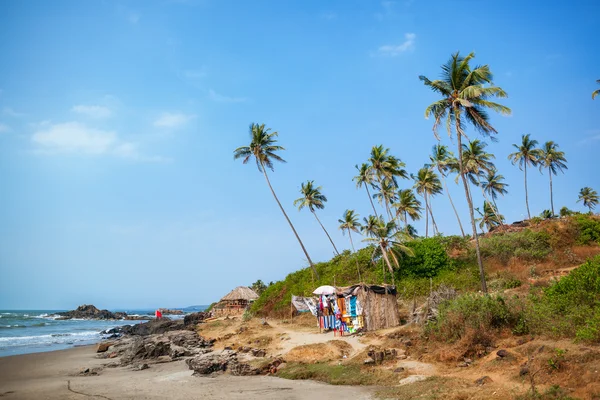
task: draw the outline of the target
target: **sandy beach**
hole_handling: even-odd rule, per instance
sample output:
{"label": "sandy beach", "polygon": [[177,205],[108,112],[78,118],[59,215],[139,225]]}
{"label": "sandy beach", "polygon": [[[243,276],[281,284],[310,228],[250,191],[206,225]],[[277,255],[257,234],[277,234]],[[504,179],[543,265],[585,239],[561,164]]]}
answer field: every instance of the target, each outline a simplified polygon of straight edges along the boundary
{"label": "sandy beach", "polygon": [[95,346],[86,346],[66,350],[5,357],[0,358],[0,397],[8,399],[82,399],[86,398],[118,400],[125,399],[295,399],[309,399],[339,397],[347,397],[359,400],[372,398],[371,392],[368,388],[356,387],[333,386],[311,381],[294,381],[265,376],[249,376],[239,377],[227,375],[220,375],[216,377],[195,377],[183,361],[160,364],[152,364],[149,369],[137,371],[127,367],[103,368],[96,376],[81,376],[80,371],[101,367],[107,363],[106,359],[95,358]]}

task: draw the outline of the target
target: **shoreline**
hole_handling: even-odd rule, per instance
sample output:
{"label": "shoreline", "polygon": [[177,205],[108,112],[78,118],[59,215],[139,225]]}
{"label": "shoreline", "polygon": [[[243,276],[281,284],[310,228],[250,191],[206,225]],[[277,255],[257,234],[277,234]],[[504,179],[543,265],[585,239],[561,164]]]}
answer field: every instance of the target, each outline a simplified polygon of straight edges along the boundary
{"label": "shoreline", "polygon": [[[150,399],[181,399],[198,398],[219,400],[232,399],[272,399],[293,398],[298,400],[320,398],[335,396],[350,396],[357,400],[372,398],[372,388],[352,386],[334,386],[313,381],[296,381],[267,376],[232,376],[227,374],[217,375],[213,377],[194,377],[183,360],[159,364],[150,364],[150,368],[139,371],[129,367],[103,367],[112,360],[96,358],[95,345],[86,345],[63,350],[16,355],[0,357],[0,397],[8,399],[79,399],[83,394],[112,400],[141,398]],[[80,375],[87,367],[91,370],[98,369],[98,375]]]}

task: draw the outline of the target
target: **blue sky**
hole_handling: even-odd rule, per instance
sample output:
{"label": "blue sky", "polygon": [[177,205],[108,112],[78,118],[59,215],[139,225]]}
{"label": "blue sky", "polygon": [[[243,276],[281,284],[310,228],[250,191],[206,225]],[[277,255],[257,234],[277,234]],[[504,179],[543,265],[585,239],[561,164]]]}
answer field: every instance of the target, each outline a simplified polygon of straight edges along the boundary
{"label": "blue sky", "polygon": [[[353,185],[354,165],[365,161],[373,145],[384,144],[414,172],[424,164],[435,140],[422,112],[436,98],[417,78],[422,74],[435,79],[451,53],[476,51],[476,63],[490,64],[496,83],[509,93],[504,103],[513,109],[512,117],[491,116],[500,141],[489,146],[511,190],[497,205],[510,222],[526,215],[522,172],[505,158],[525,132],[541,142],[554,139],[566,153],[570,170],[554,179],[555,205],[584,210],[576,202],[578,190],[585,185],[600,189],[596,160],[600,143],[600,100],[591,101],[591,92],[598,88],[600,57],[596,45],[599,2],[586,0],[553,7],[549,2],[502,1],[486,7],[475,1],[202,1],[0,1],[0,177],[2,181],[0,216],[0,308],[72,308],[84,302],[107,308],[173,306],[211,303],[239,284],[276,280],[305,265],[302,253],[256,167],[232,161],[232,149],[248,143],[248,124],[262,122],[279,132],[287,164],[277,165],[271,181],[315,261],[331,257],[331,246],[310,213],[292,209],[301,182],[313,178],[330,200],[320,216],[340,248],[349,248],[348,240],[337,229],[337,220],[348,207],[365,217],[369,212],[368,198]],[[534,215],[549,207],[548,178],[532,170],[529,181],[531,210]],[[441,231],[455,234],[459,230],[445,196],[433,199],[433,211]],[[461,187],[449,184],[465,225],[469,216]],[[424,222],[415,225],[424,234]]]}

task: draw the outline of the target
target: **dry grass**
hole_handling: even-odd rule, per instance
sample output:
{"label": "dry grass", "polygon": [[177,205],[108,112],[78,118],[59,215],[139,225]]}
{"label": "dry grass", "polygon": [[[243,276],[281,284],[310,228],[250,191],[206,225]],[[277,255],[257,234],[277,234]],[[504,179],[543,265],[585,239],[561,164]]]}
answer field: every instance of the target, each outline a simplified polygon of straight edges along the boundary
{"label": "dry grass", "polygon": [[345,355],[347,357],[353,352],[353,347],[346,342],[338,340],[330,340],[329,342],[313,344],[299,346],[292,349],[285,355],[285,360],[288,362],[299,362],[310,363],[330,361],[343,359]]}

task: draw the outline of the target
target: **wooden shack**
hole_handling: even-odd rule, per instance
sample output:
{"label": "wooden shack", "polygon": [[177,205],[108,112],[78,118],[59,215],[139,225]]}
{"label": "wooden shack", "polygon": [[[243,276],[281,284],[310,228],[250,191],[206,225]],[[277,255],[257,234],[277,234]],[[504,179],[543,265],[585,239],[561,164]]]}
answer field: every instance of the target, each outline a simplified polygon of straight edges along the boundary
{"label": "wooden shack", "polygon": [[240,315],[244,313],[255,300],[259,298],[258,294],[248,287],[242,286],[237,287],[221,299],[213,308],[213,316],[218,317]]}

